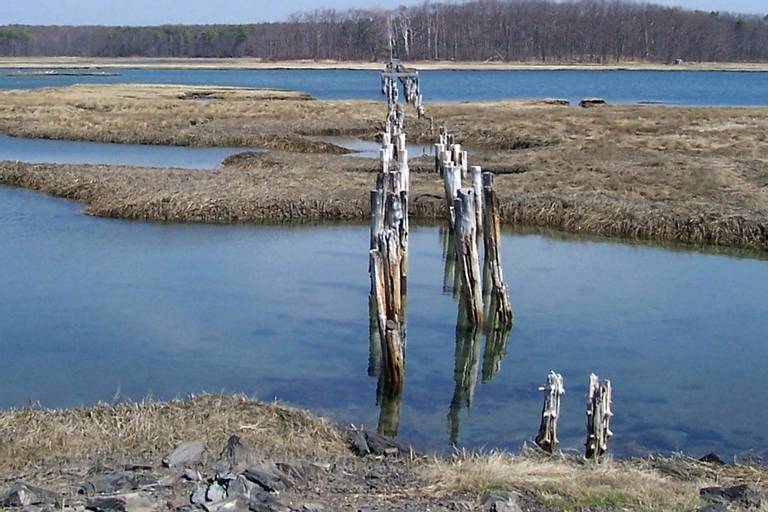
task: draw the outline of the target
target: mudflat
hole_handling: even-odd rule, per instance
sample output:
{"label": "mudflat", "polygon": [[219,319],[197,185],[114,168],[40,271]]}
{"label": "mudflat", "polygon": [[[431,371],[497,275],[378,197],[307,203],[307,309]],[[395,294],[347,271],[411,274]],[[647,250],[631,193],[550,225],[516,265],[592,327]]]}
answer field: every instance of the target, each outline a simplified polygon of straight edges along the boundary
{"label": "mudflat", "polygon": [[[212,172],[96,166],[33,165],[13,162],[0,162],[0,182],[86,202],[89,214],[127,218],[209,223],[323,220],[366,220],[369,214],[368,196],[377,162],[345,155],[345,149],[314,137],[341,135],[374,140],[383,127],[384,104],[368,101],[319,101],[300,93],[212,87],[120,85],[0,92],[0,132],[13,136],[173,145],[265,147],[274,150],[265,154],[245,154],[228,159],[220,168]],[[431,143],[439,126],[447,126],[469,153],[470,163],[494,172],[504,222],[582,233],[768,250],[768,109],[666,107],[649,105],[578,108],[550,100],[427,105],[431,121],[407,118],[409,141]],[[416,219],[445,218],[442,183],[429,156],[412,159],[411,215]]]}

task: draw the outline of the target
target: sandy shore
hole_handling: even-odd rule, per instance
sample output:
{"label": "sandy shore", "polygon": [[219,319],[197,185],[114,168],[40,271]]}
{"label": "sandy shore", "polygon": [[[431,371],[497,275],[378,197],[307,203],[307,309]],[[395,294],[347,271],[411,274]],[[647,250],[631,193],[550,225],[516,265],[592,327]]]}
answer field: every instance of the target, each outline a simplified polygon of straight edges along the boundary
{"label": "sandy shore", "polygon": [[[51,69],[79,67],[91,68],[130,69],[317,69],[380,70],[382,66],[381,62],[341,61],[313,61],[307,60],[285,61],[267,61],[251,58],[216,59],[186,58],[124,58],[60,57],[1,57],[0,68],[47,68]],[[624,62],[604,64],[515,62],[420,61],[409,61],[408,65],[421,70],[468,70],[547,71],[558,70],[591,71],[622,70],[655,71],[727,71],[764,72],[768,71],[768,63],[717,63],[687,63],[677,65],[647,62]]]}

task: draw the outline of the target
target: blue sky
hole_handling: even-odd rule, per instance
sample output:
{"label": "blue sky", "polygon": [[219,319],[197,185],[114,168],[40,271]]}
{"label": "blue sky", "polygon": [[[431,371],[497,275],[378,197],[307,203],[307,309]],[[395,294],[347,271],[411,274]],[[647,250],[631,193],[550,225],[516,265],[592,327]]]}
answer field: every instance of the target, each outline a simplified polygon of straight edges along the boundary
{"label": "blue sky", "polygon": [[[405,4],[421,4],[422,0],[0,0],[0,24],[57,24],[150,25],[168,23],[234,23],[284,19],[293,12],[329,7],[341,9],[352,7],[375,7],[390,8]],[[699,9],[768,14],[768,0],[657,0],[658,3]]]}

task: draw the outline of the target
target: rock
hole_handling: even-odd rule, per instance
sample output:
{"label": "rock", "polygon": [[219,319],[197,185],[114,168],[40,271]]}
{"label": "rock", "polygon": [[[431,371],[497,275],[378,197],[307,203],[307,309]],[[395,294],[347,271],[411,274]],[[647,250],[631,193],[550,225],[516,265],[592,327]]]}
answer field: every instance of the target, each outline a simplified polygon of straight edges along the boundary
{"label": "rock", "polygon": [[708,453],[708,454],[700,458],[699,461],[716,465],[726,465],[726,464],[720,457],[713,453]]}
{"label": "rock", "polygon": [[227,487],[227,496],[229,499],[241,497],[248,499],[250,499],[251,495],[261,491],[261,487],[245,478],[244,476],[240,475],[234,480],[230,482]]}
{"label": "rock", "polygon": [[79,487],[78,493],[87,495],[106,494],[113,494],[126,491],[131,491],[153,486],[158,485],[159,481],[156,477],[149,475],[136,474],[131,472],[120,471],[107,473],[93,477]]}
{"label": "rock", "polygon": [[204,444],[198,441],[189,441],[181,444],[170,454],[163,460],[163,465],[167,467],[190,466],[200,463],[204,450]]}
{"label": "rock", "polygon": [[411,447],[392,438],[373,432],[365,432],[366,443],[369,448],[371,453],[378,455],[394,456],[400,454],[407,454],[411,451]]}
{"label": "rock", "polygon": [[183,472],[182,477],[184,479],[188,481],[201,481],[202,477],[199,471],[194,470],[190,469],[188,469]]}
{"label": "rock", "polygon": [[203,505],[204,509],[209,512],[239,511],[237,510],[248,511],[248,500],[242,498],[235,498],[227,499]]}
{"label": "rock", "polygon": [[0,506],[5,507],[27,507],[33,505],[59,505],[60,501],[60,496],[55,492],[21,482],[16,482],[0,499]]}
{"label": "rock", "polygon": [[206,502],[207,486],[198,484],[193,492],[190,497],[190,503],[197,505],[201,505]]}
{"label": "rock", "polygon": [[760,488],[752,485],[743,484],[729,487],[709,487],[700,489],[700,495],[703,499],[712,503],[733,504],[746,508],[759,508],[762,502],[761,495],[762,493]]}
{"label": "rock", "polygon": [[607,104],[606,100],[601,98],[586,98],[579,101],[579,106],[583,108],[588,108],[605,105]]}
{"label": "rock", "polygon": [[566,106],[570,106],[570,101],[566,99],[556,98],[546,98],[542,100],[541,99],[541,103],[549,105]]}
{"label": "rock", "polygon": [[357,430],[351,431],[351,443],[357,455],[363,456],[371,454],[370,448],[367,443],[365,434],[362,432]]}
{"label": "rock", "polygon": [[223,486],[216,482],[213,482],[208,488],[206,494],[206,500],[210,502],[217,502],[225,500],[227,497],[227,490]]}
{"label": "rock", "polygon": [[122,495],[98,497],[90,498],[86,504],[86,509],[98,512],[151,512],[157,508],[153,502],[146,495],[139,493]]}
{"label": "rock", "polygon": [[305,503],[307,504],[303,504],[300,510],[302,512],[325,512],[326,508],[321,504],[315,503]]}
{"label": "rock", "polygon": [[291,512],[290,508],[272,496],[261,491],[251,498],[248,504],[249,506],[249,510],[253,512]]}
{"label": "rock", "polygon": [[86,504],[86,509],[98,512],[126,512],[127,509],[125,500],[120,497],[96,497],[88,500]]}
{"label": "rock", "polygon": [[220,459],[229,463],[231,467],[245,466],[253,462],[253,457],[251,452],[247,446],[242,441],[237,435],[231,435],[220,454]]}
{"label": "rock", "polygon": [[482,503],[482,507],[485,512],[523,512],[518,502],[519,496],[513,493],[494,493],[483,496]]}
{"label": "rock", "polygon": [[711,504],[701,508],[700,508],[695,512],[729,512],[727,507],[723,504],[720,503],[716,504]]}
{"label": "rock", "polygon": [[243,474],[248,480],[257,484],[265,490],[271,492],[282,490],[293,486],[294,484],[289,477],[279,470],[279,469],[274,463],[267,463],[258,465],[251,466],[246,469]]}

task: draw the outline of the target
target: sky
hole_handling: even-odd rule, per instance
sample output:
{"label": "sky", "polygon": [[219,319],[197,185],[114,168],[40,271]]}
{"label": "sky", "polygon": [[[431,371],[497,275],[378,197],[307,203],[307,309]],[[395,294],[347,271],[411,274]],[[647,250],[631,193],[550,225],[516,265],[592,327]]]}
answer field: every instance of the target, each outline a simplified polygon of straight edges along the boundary
{"label": "sky", "polygon": [[[264,21],[279,21],[296,12],[324,8],[346,9],[351,7],[368,8],[372,7],[391,8],[401,5],[421,4],[424,0],[0,0],[0,24],[67,25],[93,24],[98,25],[155,25],[169,23],[244,23]],[[768,14],[768,0],[656,0],[652,3],[680,6],[686,8],[762,14]]]}

